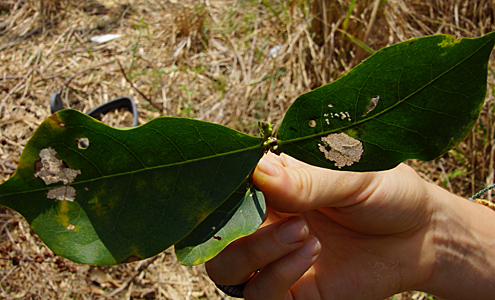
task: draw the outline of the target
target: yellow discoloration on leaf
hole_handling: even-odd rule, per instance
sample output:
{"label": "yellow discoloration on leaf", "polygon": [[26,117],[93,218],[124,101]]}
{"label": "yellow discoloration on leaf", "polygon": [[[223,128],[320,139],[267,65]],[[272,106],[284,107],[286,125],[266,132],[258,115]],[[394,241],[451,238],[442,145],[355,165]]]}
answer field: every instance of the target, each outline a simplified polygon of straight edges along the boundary
{"label": "yellow discoloration on leaf", "polygon": [[57,213],[57,217],[61,224],[65,227],[69,226],[70,224],[70,219],[68,215],[68,214],[70,207],[70,203],[66,201],[60,201],[59,204]]}
{"label": "yellow discoloration on leaf", "polygon": [[99,205],[98,197],[94,197],[88,201],[88,204],[97,205]]}
{"label": "yellow discoloration on leaf", "polygon": [[438,46],[443,47],[449,47],[455,45],[457,42],[456,38],[453,36],[447,35],[438,45]]}
{"label": "yellow discoloration on leaf", "polygon": [[88,212],[100,218],[106,217],[109,212],[113,211],[120,202],[118,196],[109,196],[107,191],[101,189],[98,191],[94,191],[94,195],[93,193],[91,197],[86,208]]}
{"label": "yellow discoloration on leaf", "polygon": [[45,124],[49,126],[53,129],[55,130],[57,129],[61,129],[65,127],[65,123],[61,120],[58,114],[53,114],[47,118],[44,122]]}

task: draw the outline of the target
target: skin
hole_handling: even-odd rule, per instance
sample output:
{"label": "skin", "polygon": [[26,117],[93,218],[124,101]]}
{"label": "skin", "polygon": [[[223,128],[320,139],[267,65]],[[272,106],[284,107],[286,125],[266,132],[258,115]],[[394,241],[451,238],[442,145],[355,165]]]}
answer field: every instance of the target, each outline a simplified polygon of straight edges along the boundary
{"label": "skin", "polygon": [[215,283],[233,285],[246,281],[257,269],[261,270],[246,286],[244,291],[245,299],[298,299],[343,299],[382,299],[406,290],[422,290],[448,299],[490,299],[495,293],[495,233],[489,228],[495,228],[495,212],[488,208],[459,197],[423,180],[408,166],[400,165],[395,169],[381,172],[357,173],[330,170],[310,166],[285,155],[268,154],[259,163],[252,180],[264,192],[267,203],[267,219],[259,230],[251,235],[234,241],[217,256],[206,264],[207,273]]}

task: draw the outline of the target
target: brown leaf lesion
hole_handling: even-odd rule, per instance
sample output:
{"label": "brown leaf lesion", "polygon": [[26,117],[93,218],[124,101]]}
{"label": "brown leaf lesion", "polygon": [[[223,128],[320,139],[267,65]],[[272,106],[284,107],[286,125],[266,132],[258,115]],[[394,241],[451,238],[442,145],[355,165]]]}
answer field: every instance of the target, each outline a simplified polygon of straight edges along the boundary
{"label": "brown leaf lesion", "polygon": [[366,116],[369,113],[375,109],[380,99],[380,96],[376,96],[371,99],[369,104],[362,116]]}
{"label": "brown leaf lesion", "polygon": [[360,161],[362,153],[364,152],[362,142],[344,133],[335,133],[321,138],[323,144],[318,145],[320,151],[324,154],[326,159],[335,162],[335,166],[341,168],[347,166],[351,166],[355,162]]}
{"label": "brown leaf lesion", "polygon": [[56,188],[52,189],[47,192],[47,198],[62,201],[67,201],[72,202],[75,200],[76,194],[76,189],[71,186],[61,186]]}
{"label": "brown leaf lesion", "polygon": [[72,169],[66,166],[64,162],[56,157],[57,152],[53,148],[49,147],[48,148],[42,149],[39,154],[40,159],[35,164],[35,172],[34,176],[41,179],[48,185],[59,182],[66,184],[72,183],[75,179],[77,175],[81,174],[81,171]]}
{"label": "brown leaf lesion", "polygon": [[41,150],[39,154],[40,159],[34,163],[35,171],[34,177],[42,179],[46,185],[61,182],[65,185],[51,189],[47,193],[47,198],[62,201],[67,201],[74,202],[76,195],[76,191],[74,187],[67,185],[75,181],[76,176],[82,173],[80,170],[75,170],[68,167],[63,160],[58,159],[56,150],[50,147]]}

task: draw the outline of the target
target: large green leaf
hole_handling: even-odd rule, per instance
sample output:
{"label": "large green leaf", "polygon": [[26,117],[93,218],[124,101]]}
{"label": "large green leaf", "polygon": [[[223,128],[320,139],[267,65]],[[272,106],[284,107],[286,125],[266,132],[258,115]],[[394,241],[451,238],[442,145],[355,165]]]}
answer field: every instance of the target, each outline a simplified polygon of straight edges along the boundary
{"label": "large green leaf", "polygon": [[[27,144],[23,152],[16,174],[0,186],[0,204],[13,208],[24,216],[41,239],[56,253],[77,262],[109,265],[146,258],[157,254],[186,237],[227,199],[242,200],[246,188],[245,181],[263,154],[261,138],[249,136],[220,125],[183,118],[159,118],[133,129],[115,129],[74,110],[65,110],[52,115],[41,124]],[[221,224],[225,221],[223,217],[210,219],[210,224]],[[245,189],[238,197],[234,195],[242,185]]]}
{"label": "large green leaf", "polygon": [[408,158],[427,160],[434,159],[461,141],[471,129],[477,119],[486,95],[487,73],[488,60],[495,42],[495,32],[480,38],[455,40],[452,36],[443,35],[418,38],[383,48],[336,81],[300,96],[288,110],[278,131],[279,150],[314,165],[328,168],[361,171],[390,169]]}
{"label": "large green leaf", "polygon": [[[215,256],[231,242],[239,237],[248,235],[254,232],[263,222],[266,208],[263,193],[254,186],[251,186],[246,193],[246,185],[248,185],[248,180],[245,185],[241,185],[237,192],[228,200],[206,219],[190,234],[174,246],[176,255],[183,265],[196,265],[207,261]],[[225,220],[220,225],[217,220],[221,219]],[[243,200],[239,202],[237,193]]]}

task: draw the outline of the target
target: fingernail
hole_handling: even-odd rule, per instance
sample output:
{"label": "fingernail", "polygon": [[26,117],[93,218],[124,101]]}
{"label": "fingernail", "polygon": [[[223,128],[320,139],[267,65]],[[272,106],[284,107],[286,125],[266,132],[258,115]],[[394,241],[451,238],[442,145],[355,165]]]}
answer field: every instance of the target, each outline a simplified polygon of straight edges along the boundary
{"label": "fingernail", "polygon": [[267,160],[263,158],[259,161],[257,168],[262,172],[270,176],[277,176],[279,175],[279,171],[272,163]]}
{"label": "fingernail", "polygon": [[304,258],[308,258],[308,259],[317,257],[321,250],[321,245],[318,239],[313,236],[311,236],[302,247],[297,250],[298,254]]}
{"label": "fingernail", "polygon": [[299,218],[290,219],[283,224],[281,226],[278,231],[278,236],[281,241],[286,244],[290,244],[300,242],[306,238],[308,234],[308,229],[305,222]]}

